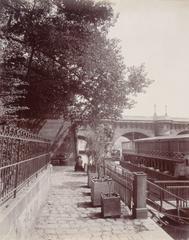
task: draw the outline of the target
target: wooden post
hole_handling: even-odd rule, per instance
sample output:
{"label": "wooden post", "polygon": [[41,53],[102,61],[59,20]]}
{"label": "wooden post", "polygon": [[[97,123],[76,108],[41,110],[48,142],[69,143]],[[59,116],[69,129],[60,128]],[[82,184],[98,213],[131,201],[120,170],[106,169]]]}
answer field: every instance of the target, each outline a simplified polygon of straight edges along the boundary
{"label": "wooden post", "polygon": [[146,207],[146,200],[147,182],[147,176],[145,173],[141,172],[136,172],[134,173],[133,190],[133,200],[134,204],[133,209],[133,217],[136,218],[140,219],[143,218],[147,218],[148,212],[147,208]]}

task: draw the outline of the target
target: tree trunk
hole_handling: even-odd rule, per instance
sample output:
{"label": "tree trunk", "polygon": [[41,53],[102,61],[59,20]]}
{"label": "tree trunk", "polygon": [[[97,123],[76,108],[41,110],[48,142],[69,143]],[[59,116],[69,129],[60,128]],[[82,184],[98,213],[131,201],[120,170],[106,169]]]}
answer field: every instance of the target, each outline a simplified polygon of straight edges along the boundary
{"label": "tree trunk", "polygon": [[77,139],[77,134],[76,130],[77,128],[75,124],[73,124],[72,128],[73,138],[74,142],[73,140],[74,148],[74,154],[73,152],[75,159],[75,161],[78,155],[78,149],[77,142],[78,144]]}

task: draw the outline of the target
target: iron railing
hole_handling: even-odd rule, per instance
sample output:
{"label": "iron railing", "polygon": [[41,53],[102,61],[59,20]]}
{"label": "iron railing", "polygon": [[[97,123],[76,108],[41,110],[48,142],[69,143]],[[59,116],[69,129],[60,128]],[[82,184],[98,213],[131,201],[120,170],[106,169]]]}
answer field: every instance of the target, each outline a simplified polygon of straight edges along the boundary
{"label": "iron railing", "polygon": [[[170,180],[166,181],[157,181],[160,185],[160,183],[164,186],[158,186],[157,184],[147,180],[147,198],[148,208],[151,206],[153,209],[175,221],[180,222],[189,223],[189,219],[188,215],[189,211],[188,192],[189,190],[188,183],[189,181],[180,181],[179,185],[175,186],[175,183],[178,183],[179,181]],[[134,182],[134,173],[112,162],[105,162],[104,166],[105,174],[112,178],[113,182],[114,191],[119,194],[122,201],[133,211],[133,202],[134,198],[133,193],[135,187]],[[135,167],[134,172],[140,170]],[[183,194],[184,189],[187,193]]]}
{"label": "iron railing", "polygon": [[184,222],[188,224],[189,223],[188,210],[188,200],[171,192],[169,188],[167,189],[161,187],[156,184],[149,181],[147,181],[147,192],[148,192],[147,196],[147,200],[148,204],[152,206],[155,209],[172,219],[177,221]]}
{"label": "iron railing", "polygon": [[147,174],[148,176],[148,178],[155,180],[155,179],[164,180],[174,180],[177,178],[172,175],[168,173],[170,172],[162,172],[153,168],[146,166],[143,164],[139,164],[128,161],[121,161],[120,164],[125,168],[130,170],[131,172],[136,171],[141,171]]}
{"label": "iron railing", "polygon": [[158,156],[152,156],[143,154],[139,154],[133,153],[135,154],[127,153],[129,154],[124,154],[124,161],[122,162],[129,162],[135,165],[137,165],[144,168],[150,168],[156,171],[156,170],[163,173],[164,172],[166,172],[167,175],[174,176],[175,166],[175,165],[183,162],[183,159],[175,159]]}
{"label": "iron railing", "polygon": [[49,152],[50,142],[39,137],[22,129],[12,128],[6,126],[0,129],[0,205],[12,197],[16,197],[17,192],[27,183],[28,183],[33,176],[37,176],[40,171],[48,165],[49,159]]}
{"label": "iron railing", "polygon": [[113,191],[119,194],[121,199],[125,204],[127,206],[132,210],[133,202],[133,184],[134,178],[133,173],[125,169],[118,165],[113,162],[108,163],[106,162],[104,166],[105,168],[105,174],[112,178],[113,182],[114,182],[113,187]]}
{"label": "iron railing", "polygon": [[167,190],[172,193],[185,199],[189,201],[189,180],[170,180],[172,181],[168,180],[157,180],[155,181],[154,182],[154,183]]}

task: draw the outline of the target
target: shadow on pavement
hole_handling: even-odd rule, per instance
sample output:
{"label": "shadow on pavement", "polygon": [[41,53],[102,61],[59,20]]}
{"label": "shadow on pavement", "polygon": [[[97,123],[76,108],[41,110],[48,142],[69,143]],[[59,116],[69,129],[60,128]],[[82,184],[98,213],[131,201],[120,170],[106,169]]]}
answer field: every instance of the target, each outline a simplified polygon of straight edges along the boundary
{"label": "shadow on pavement", "polygon": [[84,188],[91,189],[86,185],[82,185],[79,187]]}
{"label": "shadow on pavement", "polygon": [[101,212],[97,212],[99,213],[92,213],[88,214],[88,218],[92,219],[96,219],[103,218]]}
{"label": "shadow on pavement", "polygon": [[74,173],[69,173],[69,176],[74,177],[82,176],[86,176],[86,173],[80,172],[75,173],[77,172],[72,172]]}
{"label": "shadow on pavement", "polygon": [[76,205],[80,208],[94,208],[92,204],[92,202],[81,202]]}
{"label": "shadow on pavement", "polygon": [[85,196],[91,196],[91,192],[82,192],[82,195]]}

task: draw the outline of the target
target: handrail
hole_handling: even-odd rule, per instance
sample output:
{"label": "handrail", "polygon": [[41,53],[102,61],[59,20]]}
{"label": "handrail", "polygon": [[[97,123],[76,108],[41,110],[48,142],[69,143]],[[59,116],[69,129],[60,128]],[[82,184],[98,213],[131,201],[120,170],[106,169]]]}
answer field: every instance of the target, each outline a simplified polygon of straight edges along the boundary
{"label": "handrail", "polygon": [[167,184],[172,183],[189,183],[189,180],[156,180],[153,182],[157,183],[161,183],[159,184],[163,183],[161,184],[166,183],[164,184],[169,183]]}
{"label": "handrail", "polygon": [[[22,189],[23,186],[25,186],[25,182],[24,182],[19,185],[10,190],[7,197],[7,195],[2,197],[1,199],[0,197],[0,206],[9,199],[10,199],[15,192],[16,190],[17,192],[21,189]],[[41,168],[36,172],[31,175],[27,180],[27,182],[31,182],[29,181],[32,180],[35,176],[36,178],[36,175],[40,173],[46,166],[44,166]]]}
{"label": "handrail", "polygon": [[[109,169],[113,170],[114,167],[114,169],[118,168],[122,170],[121,171],[131,176],[133,176],[133,173],[119,165],[118,167],[115,163],[110,163],[112,164],[108,163],[105,163],[105,168],[107,166],[111,168]],[[119,174],[116,170],[115,172],[118,174]]]}
{"label": "handrail", "polygon": [[183,159],[179,160],[177,160],[173,158],[169,158],[161,156],[152,155],[148,154],[134,153],[126,152],[128,153],[124,153],[122,154],[135,156],[139,157],[143,157],[153,159],[157,159],[161,160],[174,162],[177,163],[182,163]]}
{"label": "handrail", "polygon": [[187,188],[185,189],[189,188],[189,186],[166,186],[166,188],[171,189],[184,189]]}
{"label": "handrail", "polygon": [[17,136],[13,136],[5,135],[0,134],[0,139],[1,137],[6,138],[19,140],[30,141],[35,142],[46,143],[50,143],[50,140],[45,140],[47,139],[43,140],[32,138],[27,138],[23,137],[19,136],[21,137]]}
{"label": "handrail", "polygon": [[31,161],[38,158],[48,156],[49,154],[50,153],[45,153],[45,154],[34,156],[36,157],[29,158],[22,161],[17,162],[13,164],[5,165],[7,166],[0,167],[0,171],[4,169],[12,167],[18,165],[23,164],[23,163]]}
{"label": "handrail", "polygon": [[150,185],[153,185],[154,186],[160,190],[168,194],[177,199],[181,201],[187,202],[187,200],[180,197],[174,194],[159,186],[153,183],[148,180],[147,179],[147,183]]}

